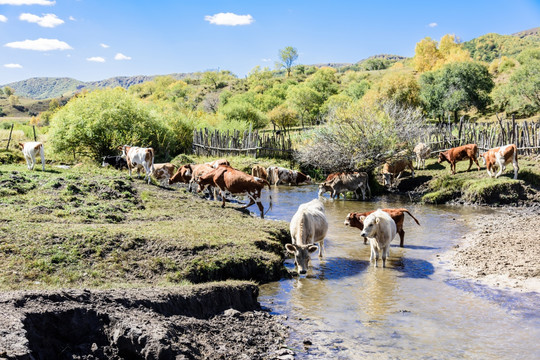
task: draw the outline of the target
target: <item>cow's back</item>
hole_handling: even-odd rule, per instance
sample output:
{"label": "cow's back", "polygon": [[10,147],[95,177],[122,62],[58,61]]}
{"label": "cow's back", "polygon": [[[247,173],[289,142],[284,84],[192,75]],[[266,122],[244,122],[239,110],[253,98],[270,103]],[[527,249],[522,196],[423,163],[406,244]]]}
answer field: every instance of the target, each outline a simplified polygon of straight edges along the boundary
{"label": "cow's back", "polygon": [[317,199],[310,202],[306,203],[300,205],[297,211],[291,220],[290,227],[291,234],[294,243],[304,245],[314,242],[322,241],[326,235],[328,228],[328,223],[324,211],[324,205]]}

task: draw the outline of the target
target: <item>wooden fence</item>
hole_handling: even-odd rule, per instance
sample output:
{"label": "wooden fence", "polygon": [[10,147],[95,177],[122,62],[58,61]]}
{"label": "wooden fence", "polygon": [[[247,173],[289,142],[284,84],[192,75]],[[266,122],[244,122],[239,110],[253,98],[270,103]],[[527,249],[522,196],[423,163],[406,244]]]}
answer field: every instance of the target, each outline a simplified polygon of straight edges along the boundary
{"label": "wooden fence", "polygon": [[461,120],[459,123],[438,125],[426,129],[425,134],[419,139],[430,146],[433,152],[471,143],[477,144],[480,150],[484,151],[493,148],[512,143],[516,145],[520,154],[535,154],[540,153],[540,122],[532,122],[524,121],[518,123],[514,119],[506,121],[500,120],[498,123],[472,123]]}
{"label": "wooden fence", "polygon": [[256,131],[246,131],[242,133],[237,131],[223,133],[216,130],[211,132],[207,129],[194,130],[193,137],[193,153],[197,155],[212,156],[245,155],[255,157],[265,157],[291,159],[293,151],[292,146],[292,141],[283,135],[267,134],[260,134]]}
{"label": "wooden fence", "polygon": [[[12,136],[15,124],[12,123],[10,129],[9,135],[7,139],[0,139],[0,143],[1,142],[7,141],[6,150],[7,151],[8,150],[10,145],[17,147],[18,147],[18,144],[13,144],[12,141]],[[32,126],[33,130],[33,137],[34,141],[37,141],[37,137],[36,132],[35,125]]]}

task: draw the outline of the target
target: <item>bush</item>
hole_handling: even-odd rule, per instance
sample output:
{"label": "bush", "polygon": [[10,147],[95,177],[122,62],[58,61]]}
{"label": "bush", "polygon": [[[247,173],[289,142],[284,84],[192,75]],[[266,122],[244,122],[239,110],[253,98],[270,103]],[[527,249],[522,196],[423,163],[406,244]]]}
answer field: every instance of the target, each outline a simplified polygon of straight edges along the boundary
{"label": "bush", "polygon": [[54,150],[60,153],[85,155],[96,159],[105,155],[117,153],[117,147],[126,144],[154,148],[158,157],[164,158],[176,153],[191,145],[192,129],[178,118],[175,123],[171,121],[172,116],[168,116],[164,111],[137,99],[121,88],[93,91],[74,98],[55,113],[51,120],[50,140]]}

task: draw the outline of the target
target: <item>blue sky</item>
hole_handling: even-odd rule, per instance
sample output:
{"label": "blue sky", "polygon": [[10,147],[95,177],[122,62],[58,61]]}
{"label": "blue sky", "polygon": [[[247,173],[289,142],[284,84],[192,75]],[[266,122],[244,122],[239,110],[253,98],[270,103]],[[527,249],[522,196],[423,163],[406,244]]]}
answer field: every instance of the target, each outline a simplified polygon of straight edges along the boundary
{"label": "blue sky", "polygon": [[455,34],[464,41],[491,32],[507,34],[540,26],[540,1],[523,0],[413,1],[342,1],[294,0],[252,1],[66,0],[0,0],[0,85],[33,77],[72,77],[83,81],[100,80],[115,76],[148,75],[202,71],[219,68],[231,71],[239,76],[244,76],[256,65],[273,67],[278,58],[278,50],[288,46],[295,46],[300,54],[297,63],[308,64],[332,62],[355,62],[372,55],[383,53],[412,56],[416,42],[427,36],[439,40],[445,33]]}

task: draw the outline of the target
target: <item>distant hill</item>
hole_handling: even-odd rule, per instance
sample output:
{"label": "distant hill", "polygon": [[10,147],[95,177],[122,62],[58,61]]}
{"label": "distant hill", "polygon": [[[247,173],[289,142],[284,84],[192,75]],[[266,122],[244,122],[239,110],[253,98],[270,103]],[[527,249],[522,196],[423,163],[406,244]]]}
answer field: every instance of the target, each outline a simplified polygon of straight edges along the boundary
{"label": "distant hill", "polygon": [[[98,81],[85,82],[71,78],[62,78],[44,77],[32,78],[25,80],[2,85],[0,87],[8,86],[14,89],[16,95],[22,97],[40,100],[43,99],[57,98],[62,96],[69,97],[83,89],[93,90],[98,88],[117,87],[119,86],[127,89],[131,86],[155,79],[158,75],[149,76],[143,75],[137,76],[120,76]],[[175,73],[167,75],[177,79],[182,79],[194,75],[186,73]]]}
{"label": "distant hill", "polygon": [[538,35],[538,28],[533,29],[520,32],[513,35],[501,35],[493,33],[487,34],[463,43],[464,48],[469,51],[473,59],[483,61],[490,62],[503,56],[513,57],[517,55],[527,48],[540,46],[540,35]]}

